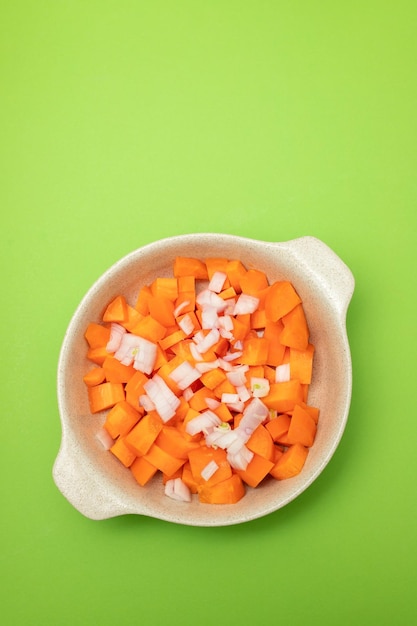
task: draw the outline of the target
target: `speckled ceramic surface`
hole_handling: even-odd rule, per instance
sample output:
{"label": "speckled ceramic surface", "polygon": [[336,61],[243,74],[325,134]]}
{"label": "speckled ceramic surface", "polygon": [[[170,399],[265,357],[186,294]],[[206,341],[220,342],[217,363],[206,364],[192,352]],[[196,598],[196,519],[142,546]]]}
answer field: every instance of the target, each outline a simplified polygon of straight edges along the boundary
{"label": "speckled ceramic surface", "polygon": [[[337,448],[345,427],[350,406],[352,382],[351,359],[346,329],[346,314],[354,289],[354,279],[350,270],[333,251],[315,237],[303,237],[282,243],[272,243],[223,234],[208,233],[178,236],[155,242],[133,252],[112,266],[90,289],[75,312],[64,337],[58,365],[58,398],[62,429],[62,441],[53,469],[53,475],[56,485],[71,504],[85,516],[98,520],[125,514],[140,514],[176,523],[198,526],[217,526],[241,523],[263,516],[284,506],[305,490],[325,468]],[[180,255],[203,258],[216,256],[239,259],[249,268],[256,267],[266,272],[270,281],[285,278],[292,282],[301,296],[311,332],[310,339],[316,349],[312,383],[308,402],[320,407],[320,420],[316,438],[301,475],[285,481],[270,480],[256,489],[248,488],[246,496],[235,505],[207,505],[199,503],[195,496],[191,503],[176,502],[165,496],[160,478],[156,477],[144,488],[139,486],[128,471],[97,441],[95,433],[104,420],[104,415],[90,415],[86,390],[82,378],[88,369],[84,331],[89,321],[98,321],[108,302],[121,292],[133,303],[141,285],[151,283],[155,277],[172,275],[173,258]]]}

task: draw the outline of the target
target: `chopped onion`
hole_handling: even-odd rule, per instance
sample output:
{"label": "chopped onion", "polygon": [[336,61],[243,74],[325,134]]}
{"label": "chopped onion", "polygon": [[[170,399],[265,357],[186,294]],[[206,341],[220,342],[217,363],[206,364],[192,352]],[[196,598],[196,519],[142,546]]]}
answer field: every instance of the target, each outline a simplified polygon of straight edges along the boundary
{"label": "chopped onion", "polygon": [[178,324],[181,329],[185,334],[187,336],[188,336],[193,332],[195,327],[192,319],[190,315],[189,314],[185,314],[178,322]]}
{"label": "chopped onion", "polygon": [[223,311],[227,306],[227,302],[218,295],[212,291],[208,289],[203,289],[196,297],[196,303],[200,305],[203,309],[206,306],[211,306],[216,308],[217,312]]}
{"label": "chopped onion", "polygon": [[181,390],[183,390],[190,386],[195,381],[200,378],[201,374],[199,370],[192,365],[189,361],[184,361],[174,369],[169,375],[172,380],[176,383]]}
{"label": "chopped onion", "polygon": [[259,303],[259,298],[249,295],[250,294],[241,293],[238,298],[235,305],[234,310],[234,315],[247,314],[251,314],[255,312],[258,307]]}
{"label": "chopped onion", "polygon": [[276,365],[275,374],[275,382],[288,382],[290,379],[290,364],[288,363],[287,363],[277,366]]}
{"label": "chopped onion", "polygon": [[244,444],[240,449],[240,450],[234,453],[228,451],[227,455],[227,459],[232,467],[235,469],[245,471],[247,468],[254,455],[254,453],[248,449]]}
{"label": "chopped onion", "polygon": [[191,399],[194,394],[194,392],[192,388],[191,387],[187,387],[183,392],[183,397],[186,402],[187,402]]}
{"label": "chopped onion", "polygon": [[233,386],[237,387],[246,383],[246,371],[248,371],[248,366],[242,365],[243,366],[238,366],[231,370],[226,373],[226,377]]}
{"label": "chopped onion", "polygon": [[238,393],[222,393],[221,398],[221,402],[225,404],[232,404],[239,401],[239,397]]}
{"label": "chopped onion", "polygon": [[[216,359],[212,361],[198,361],[195,365],[196,368],[200,373],[201,374],[216,368],[220,365],[219,359]],[[191,347],[194,344],[190,344]],[[200,353],[200,358],[202,358],[201,355]]]}
{"label": "chopped onion", "polygon": [[185,429],[188,434],[192,436],[202,432],[206,434],[212,430],[216,426],[222,423],[219,417],[214,413],[208,409],[201,413],[187,422]]}
{"label": "chopped onion", "polygon": [[239,400],[245,402],[250,399],[251,395],[246,385],[242,384],[243,385],[237,385],[236,387],[237,393],[238,391]]}
{"label": "chopped onion", "polygon": [[224,361],[232,361],[242,356],[243,352],[241,350],[237,350],[233,352],[227,352],[223,357]]}
{"label": "chopped onion", "polygon": [[268,378],[263,377],[251,377],[251,381],[250,384],[251,390],[253,397],[257,397],[259,398],[267,396],[270,390],[270,386]]}
{"label": "chopped onion", "polygon": [[127,332],[125,328],[119,324],[115,323],[111,323],[110,328],[110,337],[108,342],[106,346],[106,351],[111,353],[117,351],[120,345],[123,335]]}
{"label": "chopped onion", "polygon": [[211,460],[201,471],[201,477],[206,481],[208,481],[215,473],[219,468],[219,465],[213,460]]}
{"label": "chopped onion", "polygon": [[210,329],[219,326],[219,318],[218,313],[216,307],[209,305],[202,307],[201,321],[202,329]]}
{"label": "chopped onion", "polygon": [[181,313],[190,303],[190,301],[189,300],[185,300],[181,302],[180,302],[173,312],[174,317],[178,317]]}
{"label": "chopped onion", "polygon": [[215,398],[207,397],[205,400],[207,406],[210,410],[214,410],[220,406],[221,402]]}
{"label": "chopped onion", "polygon": [[[203,354],[219,341],[220,337],[219,329],[213,327],[204,337],[203,339],[197,339],[197,348],[200,353]],[[195,339],[195,335],[193,339]]]}
{"label": "chopped onion", "polygon": [[113,439],[104,426],[97,431],[96,436],[96,437],[99,441],[105,450],[109,450],[113,445],[114,444],[114,440]]}
{"label": "chopped onion", "polygon": [[152,400],[151,400],[147,394],[143,394],[139,396],[139,405],[143,407],[147,412],[155,410],[155,405]]}
{"label": "chopped onion", "polygon": [[166,481],[164,490],[165,494],[172,499],[179,501],[186,502],[191,502],[191,492],[189,488],[180,477],[177,477]]}
{"label": "chopped onion", "polygon": [[133,363],[134,368],[146,374],[151,374],[153,370],[157,355],[157,351],[158,349],[156,344],[142,337],[129,333],[125,333],[122,337],[120,345],[114,356],[124,365],[130,366]]}
{"label": "chopped onion", "polygon": [[215,271],[212,276],[210,281],[208,285],[208,289],[217,293],[220,293],[227,278],[227,274],[225,272],[219,271]]}
{"label": "chopped onion", "polygon": [[150,379],[143,384],[144,389],[155,406],[156,410],[165,423],[175,415],[176,410],[180,404],[180,400],[172,391],[161,377],[157,374],[155,374],[152,379]]}

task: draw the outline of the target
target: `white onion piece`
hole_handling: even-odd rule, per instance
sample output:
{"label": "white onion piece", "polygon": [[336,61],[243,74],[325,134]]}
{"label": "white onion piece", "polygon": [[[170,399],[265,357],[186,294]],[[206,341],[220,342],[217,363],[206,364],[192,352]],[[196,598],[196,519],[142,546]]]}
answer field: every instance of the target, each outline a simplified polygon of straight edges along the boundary
{"label": "white onion piece", "polygon": [[[220,365],[219,360],[220,359],[216,359],[212,361],[200,361],[195,364],[195,368],[202,374],[213,369],[215,369]],[[201,354],[200,357],[201,359]]]}
{"label": "white onion piece", "polygon": [[213,460],[212,460],[202,469],[201,473],[201,477],[206,481],[208,481],[215,473],[219,468],[219,465]]}
{"label": "white onion piece", "polygon": [[224,360],[225,361],[232,361],[238,358],[243,354],[242,350],[237,350],[233,352],[228,352],[222,357]]}
{"label": "white onion piece", "polygon": [[203,357],[201,353],[198,349],[196,344],[194,342],[190,342],[189,346],[190,350],[192,356],[195,361],[199,362],[203,360]]}
{"label": "white onion piece", "polygon": [[219,271],[215,271],[212,276],[210,281],[208,285],[208,289],[217,293],[220,293],[222,290],[225,282],[227,278],[227,274],[225,272]]}
{"label": "white onion piece", "polygon": [[239,399],[235,402],[231,403],[227,403],[227,405],[226,406],[232,411],[239,413],[243,412],[245,405],[245,403]]}
{"label": "white onion piece", "polygon": [[250,294],[241,293],[238,298],[235,305],[234,310],[234,315],[247,314],[251,314],[255,312],[259,304],[259,298],[249,295]]}
{"label": "white onion piece", "polygon": [[233,370],[226,372],[226,376],[230,383],[236,387],[246,384],[246,373],[248,370],[248,366],[243,365],[241,366],[236,366]]}
{"label": "white onion piece", "polygon": [[190,303],[190,301],[188,300],[186,300],[182,302],[174,309],[173,313],[174,317],[178,317],[181,313]]}
{"label": "white onion piece", "polygon": [[220,406],[221,402],[215,398],[207,397],[205,400],[207,406],[209,410],[214,410]]}
{"label": "white onion piece", "polygon": [[221,398],[221,402],[225,404],[232,404],[239,401],[239,397],[238,393],[222,393]]}
{"label": "white onion piece", "polygon": [[248,465],[252,459],[254,455],[254,453],[248,449],[244,444],[237,453],[231,453],[230,448],[227,454],[227,460],[234,469],[246,471]]}
{"label": "white onion piece", "polygon": [[253,397],[261,398],[267,396],[270,390],[270,384],[268,379],[264,377],[251,377],[250,384],[251,390]]}
{"label": "white onion piece", "polygon": [[237,385],[236,387],[237,393],[238,391],[239,400],[245,402],[250,399],[251,395],[246,385],[242,384],[243,385]]}
{"label": "white onion piece", "polygon": [[169,375],[172,380],[176,383],[181,390],[183,390],[190,386],[195,381],[200,378],[201,374],[199,370],[192,365],[189,361],[184,361],[174,369]]}
{"label": "white onion piece", "polygon": [[106,346],[106,351],[111,353],[117,351],[120,345],[123,335],[127,332],[125,328],[119,324],[115,323],[111,323],[110,330],[110,335],[109,340]]}
{"label": "white onion piece", "polygon": [[207,446],[215,447],[219,447],[223,449],[228,449],[239,439],[239,445],[235,447],[238,449],[243,445],[243,441],[239,437],[238,433],[229,427],[225,427],[225,424],[222,425],[214,428],[211,432],[206,435],[205,440]]}
{"label": "white onion piece", "polygon": [[243,412],[243,416],[239,423],[237,429],[242,437],[247,441],[251,434],[257,427],[260,424],[265,420],[269,413],[268,407],[259,399],[255,397],[245,408]]}
{"label": "white onion piece", "polygon": [[156,410],[164,422],[166,422],[174,416],[177,408],[180,404],[180,400],[172,391],[161,377],[157,374],[155,374],[152,379],[150,379],[143,385],[144,389],[151,400],[154,404]]}
{"label": "white onion piece", "polygon": [[276,365],[275,374],[275,382],[288,382],[290,379],[290,365],[291,364],[288,363],[277,366]]}
{"label": "white onion piece", "polygon": [[181,329],[185,334],[187,336],[189,336],[194,330],[194,324],[190,315],[186,314],[182,319],[178,321],[178,324]]}
{"label": "white onion piece", "polygon": [[230,299],[225,300],[226,306],[223,312],[226,317],[226,315],[233,316],[234,314],[235,300],[234,298],[230,298]]}
{"label": "white onion piece", "polygon": [[224,310],[227,306],[227,302],[218,295],[212,291],[208,289],[203,289],[196,297],[196,303],[201,307],[210,306],[215,307],[218,313]]}
{"label": "white onion piece", "polygon": [[142,406],[145,410],[147,412],[155,410],[155,405],[152,400],[151,400],[147,394],[142,394],[141,396],[140,394],[138,401],[139,401],[139,405]]}
{"label": "white onion piece", "polygon": [[[220,337],[219,329],[213,327],[204,337],[203,339],[197,339],[197,348],[200,353],[203,354],[219,341]],[[193,339],[195,339],[195,335]]]}
{"label": "white onion piece", "polygon": [[217,310],[215,307],[208,305],[202,307],[201,323],[202,329],[210,329],[219,326],[219,318]]}
{"label": "white onion piece", "polygon": [[194,392],[191,387],[187,387],[183,392],[183,397],[186,402],[187,402],[191,399],[194,394]]}
{"label": "white onion piece", "polygon": [[120,345],[114,356],[124,365],[128,366],[132,364],[134,368],[146,374],[151,374],[157,357],[157,345],[154,343],[142,337],[130,333],[126,333],[122,337]]}
{"label": "white onion piece", "polygon": [[105,428],[104,426],[97,431],[96,436],[96,437],[101,444],[105,450],[108,450],[113,446],[114,442],[113,438],[111,436]]}
{"label": "white onion piece", "polygon": [[216,426],[222,423],[219,417],[214,413],[208,409],[198,415],[187,422],[185,429],[188,434],[192,436],[202,432],[206,434],[212,430]]}
{"label": "white onion piece", "polygon": [[175,478],[166,481],[164,491],[166,496],[178,501],[187,502],[191,502],[191,492],[189,488],[180,477]]}

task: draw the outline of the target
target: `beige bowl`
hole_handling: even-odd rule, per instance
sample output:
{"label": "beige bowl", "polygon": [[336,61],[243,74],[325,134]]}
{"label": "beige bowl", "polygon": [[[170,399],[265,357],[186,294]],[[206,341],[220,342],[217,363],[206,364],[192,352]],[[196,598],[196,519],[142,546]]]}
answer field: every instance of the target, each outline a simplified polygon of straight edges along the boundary
{"label": "beige bowl", "polygon": [[[161,240],[134,251],[116,263],[101,276],[88,292],[75,312],[65,335],[60,354],[58,369],[58,399],[62,428],[62,441],[53,469],[53,477],[58,488],[71,504],[86,517],[97,520],[125,514],[140,514],[176,523],[198,526],[222,526],[245,522],[268,514],[284,506],[300,494],[319,476],[334,454],[344,431],[350,406],[352,381],[350,352],[346,330],[346,314],[354,289],[354,279],[351,272],[335,253],[319,240],[312,237],[304,237],[281,243],[272,243],[223,234],[208,233],[177,236]],[[235,505],[212,505],[199,503],[195,496],[191,503],[177,502],[164,495],[161,479],[157,477],[145,487],[140,487],[129,472],[100,444],[95,435],[104,420],[104,414],[90,415],[86,390],[82,378],[90,366],[86,359],[85,329],[90,321],[99,321],[105,307],[112,298],[121,293],[134,303],[139,288],[159,276],[171,276],[175,256],[208,257],[223,257],[242,260],[245,265],[263,270],[271,281],[285,278],[293,283],[302,299],[311,332],[310,339],[316,349],[312,383],[308,401],[322,410],[316,440],[300,475],[284,481],[269,480],[255,489],[248,488],[246,496]]]}

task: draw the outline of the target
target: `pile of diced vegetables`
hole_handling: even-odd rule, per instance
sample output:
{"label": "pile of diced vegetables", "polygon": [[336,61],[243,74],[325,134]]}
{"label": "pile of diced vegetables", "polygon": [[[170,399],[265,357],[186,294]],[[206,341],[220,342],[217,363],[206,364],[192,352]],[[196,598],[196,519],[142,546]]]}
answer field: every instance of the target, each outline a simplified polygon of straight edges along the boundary
{"label": "pile of diced vegetables", "polygon": [[87,357],[92,366],[85,375],[90,409],[93,414],[105,412],[105,423],[97,428],[97,438],[130,472],[143,488],[156,473],[161,472],[166,496],[189,503],[194,493],[202,503],[223,504],[237,503],[245,494],[247,486],[255,488],[267,480],[291,478],[301,472],[316,435],[319,409],[307,403],[312,374],[314,347],[309,340],[309,331],[301,299],[290,281],[280,280],[270,284],[264,272],[244,266],[241,261],[216,258],[175,257],[172,277],[161,277],[139,289],[136,302],[130,304],[121,293],[109,303],[99,323],[91,322],[86,329]]}

